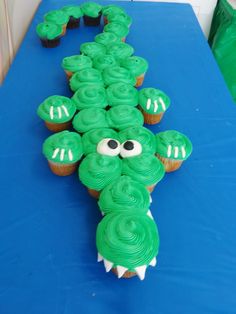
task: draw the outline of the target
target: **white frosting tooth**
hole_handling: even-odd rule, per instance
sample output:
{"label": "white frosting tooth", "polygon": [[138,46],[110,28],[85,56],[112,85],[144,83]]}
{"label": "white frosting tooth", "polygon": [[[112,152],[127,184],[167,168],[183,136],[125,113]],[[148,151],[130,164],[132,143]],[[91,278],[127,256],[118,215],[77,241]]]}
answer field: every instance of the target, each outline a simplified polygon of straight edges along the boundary
{"label": "white frosting tooth", "polygon": [[69,117],[69,114],[67,109],[63,104],[61,107],[64,111],[66,116]]}
{"label": "white frosting tooth", "polygon": [[103,217],[105,214],[102,210],[101,213]]}
{"label": "white frosting tooth", "polygon": [[150,199],[150,203],[152,203],[152,199],[151,194],[149,195]]}
{"label": "white frosting tooth", "polygon": [[63,161],[64,159],[65,149],[61,149],[60,156],[60,160]]}
{"label": "white frosting tooth", "polygon": [[116,268],[118,276],[118,278],[121,278],[128,269],[122,266],[117,266]]}
{"label": "white frosting tooth", "polygon": [[70,162],[71,161],[73,160],[73,155],[71,149],[69,149],[68,154]]}
{"label": "white frosting tooth", "polygon": [[60,150],[59,148],[56,148],[53,153],[52,158],[55,159]]}
{"label": "white frosting tooth", "polygon": [[146,109],[149,110],[151,106],[151,100],[150,98],[147,100]]}
{"label": "white frosting tooth", "polygon": [[98,252],[97,258],[97,262],[99,262],[103,261],[103,259],[102,255]]}
{"label": "white frosting tooth", "polygon": [[184,158],[186,157],[186,151],[184,147],[182,145],[181,150],[183,159]]}
{"label": "white frosting tooth", "polygon": [[154,257],[150,263],[149,265],[153,266],[154,267],[155,267],[157,262],[156,257]]}
{"label": "white frosting tooth", "polygon": [[105,259],[104,260],[104,264],[106,271],[107,272],[108,272],[112,269],[113,263]]}
{"label": "white frosting tooth", "polygon": [[176,147],[174,147],[174,157],[177,158],[179,153],[179,149],[176,145]]}
{"label": "white frosting tooth", "polygon": [[145,265],[137,267],[136,266],[135,270],[140,280],[144,280],[145,276],[145,274],[147,266]]}
{"label": "white frosting tooth", "polygon": [[58,109],[58,114],[60,120],[62,117],[62,112],[60,107],[56,108]]}
{"label": "white frosting tooth", "polygon": [[54,110],[53,106],[50,106],[50,117],[53,121],[54,115]]}
{"label": "white frosting tooth", "polygon": [[170,157],[171,155],[172,150],[172,146],[170,145],[168,145],[167,153],[167,157]]}
{"label": "white frosting tooth", "polygon": [[159,96],[159,100],[161,104],[163,110],[165,111],[166,110],[166,106],[162,98],[160,97]]}
{"label": "white frosting tooth", "polygon": [[150,210],[148,210],[147,214],[153,221],[153,217],[152,214]]}
{"label": "white frosting tooth", "polygon": [[158,108],[158,104],[157,101],[154,101],[154,112],[157,112]]}

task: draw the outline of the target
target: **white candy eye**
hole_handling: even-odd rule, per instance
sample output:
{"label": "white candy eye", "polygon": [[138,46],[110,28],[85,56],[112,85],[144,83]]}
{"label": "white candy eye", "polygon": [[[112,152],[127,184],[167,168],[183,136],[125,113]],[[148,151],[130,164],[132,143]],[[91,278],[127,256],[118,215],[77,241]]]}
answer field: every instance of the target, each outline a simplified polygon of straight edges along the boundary
{"label": "white candy eye", "polygon": [[121,145],[120,154],[123,158],[132,157],[140,155],[142,152],[142,147],[140,143],[138,141],[134,140],[128,140]]}
{"label": "white candy eye", "polygon": [[115,156],[119,155],[120,151],[120,144],[117,140],[109,138],[107,138],[100,141],[97,146],[97,152],[102,155]]}

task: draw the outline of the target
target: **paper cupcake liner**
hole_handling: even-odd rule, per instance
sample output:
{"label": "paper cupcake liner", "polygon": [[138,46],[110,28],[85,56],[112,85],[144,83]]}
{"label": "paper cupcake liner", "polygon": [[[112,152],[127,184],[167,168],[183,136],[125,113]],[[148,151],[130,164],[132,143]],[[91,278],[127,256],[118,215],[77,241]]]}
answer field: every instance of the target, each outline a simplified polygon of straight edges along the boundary
{"label": "paper cupcake liner", "polygon": [[91,189],[88,188],[88,192],[90,195],[91,196],[96,199],[99,199],[100,193],[100,191],[98,191]]}
{"label": "paper cupcake liner", "polygon": [[[121,278],[127,278],[125,279],[131,278],[137,275],[136,272],[126,271]],[[112,268],[112,272],[116,275],[118,276],[118,274],[116,268]]]}
{"label": "paper cupcake liner", "polygon": [[63,27],[62,36],[64,36],[66,34],[67,24],[64,24]]}
{"label": "paper cupcake liner", "polygon": [[144,80],[145,74],[144,72],[143,74],[142,74],[137,77],[136,78],[136,83],[135,87],[139,87],[142,86]]}
{"label": "paper cupcake liner", "polygon": [[67,25],[67,28],[70,29],[74,29],[79,27],[80,25],[80,18],[76,18],[78,19],[71,17],[70,18],[70,19]]}
{"label": "paper cupcake liner", "polygon": [[98,26],[100,25],[101,13],[98,17],[94,18],[84,15],[83,18],[85,27],[86,26]]}
{"label": "paper cupcake liner", "polygon": [[62,164],[53,162],[49,160],[48,159],[48,163],[50,168],[53,173],[59,176],[65,176],[70,175],[74,172],[75,172],[77,168],[78,162],[76,162],[72,164]]}
{"label": "paper cupcake liner", "polygon": [[43,47],[48,48],[54,48],[60,45],[60,36],[56,38],[51,40],[41,38],[40,41],[41,39],[41,43]]}
{"label": "paper cupcake liner", "polygon": [[104,19],[104,27],[107,23],[108,25],[108,21],[106,17],[104,15],[103,21]]}
{"label": "paper cupcake liner", "polygon": [[165,171],[168,172],[172,172],[180,168],[183,162],[182,160],[175,160],[167,158],[162,157],[158,154],[156,154],[157,158],[162,162],[165,168]]}
{"label": "paper cupcake liner", "polygon": [[156,184],[150,186],[148,186],[147,189],[150,193],[154,191]]}
{"label": "paper cupcake liner", "polygon": [[71,78],[74,73],[75,72],[73,72],[66,70],[65,69],[66,76],[68,80]]}
{"label": "paper cupcake liner", "polygon": [[51,131],[54,132],[59,132],[61,131],[70,129],[71,125],[71,119],[70,121],[62,123],[53,123],[46,121],[45,122],[46,127]]}
{"label": "paper cupcake liner", "polygon": [[159,123],[161,120],[164,114],[163,112],[159,114],[149,114],[146,112],[139,106],[139,110],[140,109],[142,113],[144,118],[144,122],[147,124],[153,125]]}

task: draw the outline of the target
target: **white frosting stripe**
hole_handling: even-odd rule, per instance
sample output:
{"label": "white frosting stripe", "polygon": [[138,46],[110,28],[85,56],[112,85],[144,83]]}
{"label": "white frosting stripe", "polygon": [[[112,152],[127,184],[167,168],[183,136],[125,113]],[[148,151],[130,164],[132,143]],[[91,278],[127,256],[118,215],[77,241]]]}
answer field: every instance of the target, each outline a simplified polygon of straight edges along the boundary
{"label": "white frosting stripe", "polygon": [[166,110],[166,106],[162,98],[160,97],[159,96],[159,100],[161,104],[161,105],[164,112]]}
{"label": "white frosting stripe", "polygon": [[56,148],[53,153],[52,158],[55,159],[60,150],[59,148]]}
{"label": "white frosting stripe", "polygon": [[171,155],[172,150],[172,146],[170,145],[168,145],[167,153],[167,157],[170,157]]}
{"label": "white frosting stripe", "polygon": [[154,102],[154,113],[158,111],[158,104],[156,100]]}
{"label": "white frosting stripe", "polygon": [[176,147],[174,147],[174,157],[177,158],[179,154],[179,149],[176,145]]}
{"label": "white frosting stripe", "polygon": [[151,100],[150,98],[147,100],[146,109],[149,110],[151,106]]}
{"label": "white frosting stripe", "polygon": [[57,108],[58,112],[58,116],[60,120],[62,117],[62,111],[60,107]]}
{"label": "white frosting stripe", "polygon": [[65,150],[66,149],[61,149],[60,156],[60,160],[63,161],[64,160]]}
{"label": "white frosting stripe", "polygon": [[66,116],[69,117],[69,114],[67,109],[63,104],[61,107],[64,111]]}
{"label": "white frosting stripe", "polygon": [[140,280],[144,280],[145,276],[146,268],[148,266],[144,265],[142,266],[136,267],[135,270]]}
{"label": "white frosting stripe", "polygon": [[182,145],[181,150],[183,159],[184,158],[186,157],[186,151],[184,147]]}
{"label": "white frosting stripe", "polygon": [[73,155],[71,149],[69,149],[68,154],[70,162],[71,161],[73,160]]}
{"label": "white frosting stripe", "polygon": [[54,117],[54,110],[53,106],[50,106],[50,117],[52,121]]}

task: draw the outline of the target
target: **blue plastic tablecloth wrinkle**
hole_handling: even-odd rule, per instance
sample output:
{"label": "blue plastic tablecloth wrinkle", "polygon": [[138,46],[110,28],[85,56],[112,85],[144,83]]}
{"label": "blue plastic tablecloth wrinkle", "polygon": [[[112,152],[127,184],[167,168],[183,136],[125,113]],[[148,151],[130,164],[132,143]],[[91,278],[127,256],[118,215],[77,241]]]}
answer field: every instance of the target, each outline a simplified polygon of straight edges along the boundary
{"label": "blue plastic tablecloth wrinkle", "polygon": [[0,314],[21,314],[136,313],[181,314],[204,313],[231,314],[236,313],[236,209],[235,181],[236,175],[236,110],[212,55],[190,6],[174,4],[125,2],[120,3],[134,19],[127,42],[135,48],[135,54],[145,58],[151,63],[145,79],[144,87],[156,87],[166,92],[172,100],[171,106],[160,124],[149,128],[155,133],[169,129],[175,129],[187,135],[192,140],[194,149],[192,156],[184,164],[180,170],[166,176],[155,189],[151,209],[159,229],[161,245],[156,268],[148,268],[145,280],[141,281],[137,278],[128,280],[116,278],[112,273],[106,274],[102,264],[96,262],[95,231],[101,217],[96,201],[90,197],[75,175],[64,178],[57,177],[51,173],[41,152],[42,141],[50,135],[36,114],[37,107],[47,97],[54,94],[71,96],[65,75],[60,65],[63,57],[78,53],[80,44],[92,40],[96,34],[102,31],[102,27],[71,30],[62,40],[60,47],[53,49],[42,48],[35,32],[36,24],[41,21],[45,12],[62,6],[69,2],[48,0],[42,3],[36,15],[3,85],[0,89],[1,118],[0,206],[1,210],[0,227]]}

